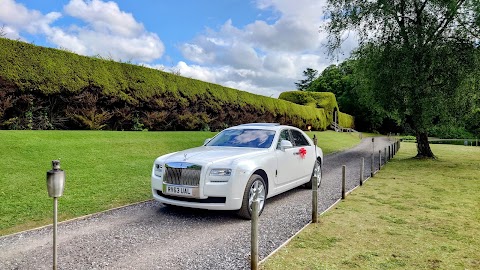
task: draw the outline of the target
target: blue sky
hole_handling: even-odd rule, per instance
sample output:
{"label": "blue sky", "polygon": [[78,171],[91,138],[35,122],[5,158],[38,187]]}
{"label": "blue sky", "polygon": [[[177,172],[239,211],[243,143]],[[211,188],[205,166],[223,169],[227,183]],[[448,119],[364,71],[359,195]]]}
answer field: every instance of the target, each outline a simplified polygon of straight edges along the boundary
{"label": "blue sky", "polygon": [[[302,72],[308,67],[320,70],[335,62],[326,53],[325,43],[326,33],[318,30],[324,24],[323,15],[324,0],[135,0],[117,0],[113,1],[93,0],[65,0],[59,1],[41,0],[0,0],[0,23],[2,34],[8,38],[21,40],[41,46],[65,49],[83,55],[91,56],[98,55],[120,61],[126,61],[179,74],[185,76],[267,96],[277,97],[282,92],[296,89],[294,83],[302,78]],[[351,36],[345,43],[346,56],[353,47],[355,42]]]}

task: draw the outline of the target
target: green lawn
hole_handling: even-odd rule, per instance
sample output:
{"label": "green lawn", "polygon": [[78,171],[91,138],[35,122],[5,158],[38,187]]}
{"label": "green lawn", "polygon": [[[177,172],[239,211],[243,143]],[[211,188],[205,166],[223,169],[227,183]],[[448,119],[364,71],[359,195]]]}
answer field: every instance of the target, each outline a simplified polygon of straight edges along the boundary
{"label": "green lawn", "polygon": [[[46,171],[51,170],[51,160],[61,159],[61,167],[66,173],[65,195],[59,199],[59,220],[64,220],[140,201],[151,199],[150,180],[151,166],[157,156],[167,153],[201,145],[206,138],[212,137],[215,133],[209,132],[123,132],[101,131],[0,131],[0,206],[0,235],[3,235],[52,223],[52,199],[48,197],[46,186]],[[333,132],[317,132],[319,144],[327,153],[353,146],[359,142],[359,138],[349,134],[341,134]]]}
{"label": "green lawn", "polygon": [[318,139],[318,146],[321,147],[325,155],[326,154],[336,152],[350,148],[354,146],[360,142],[359,133],[339,133],[332,131],[326,131],[322,132],[307,132],[308,135],[313,138],[314,133]]}
{"label": "green lawn", "polygon": [[0,198],[0,235],[51,223],[52,200],[48,196],[46,188],[46,171],[51,169],[51,160],[60,159],[62,168],[66,173],[66,185],[64,195],[59,200],[59,219],[63,220],[151,198],[150,183],[151,168],[154,158],[162,154],[200,145],[215,133],[207,132],[119,132],[97,131],[0,131],[0,148],[1,158],[0,171],[2,175],[0,182],[1,187]]}
{"label": "green lawn", "polygon": [[438,160],[418,160],[410,158],[416,154],[416,144],[404,142],[397,156],[373,178],[366,182],[364,186],[356,190],[332,210],[319,218],[320,223],[310,225],[287,245],[263,264],[261,269],[480,269],[480,147],[470,147],[447,145],[432,145],[433,152],[437,155]]}

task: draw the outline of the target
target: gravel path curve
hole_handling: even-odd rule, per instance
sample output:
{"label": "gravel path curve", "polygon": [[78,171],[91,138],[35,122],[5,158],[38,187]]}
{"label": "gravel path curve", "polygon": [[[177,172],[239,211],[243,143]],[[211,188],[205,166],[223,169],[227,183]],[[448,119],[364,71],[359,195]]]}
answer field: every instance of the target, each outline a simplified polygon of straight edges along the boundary
{"label": "gravel path curve", "polygon": [[[250,222],[239,218],[230,212],[165,207],[153,200],[62,223],[58,227],[58,269],[248,269],[250,249]],[[301,188],[297,188],[268,200],[265,209],[260,218],[259,254],[261,259],[266,257],[306,225],[311,220],[311,191]],[[0,237],[0,269],[52,269],[52,230],[50,226],[9,236]],[[341,196],[342,165],[347,165],[347,191],[359,185],[360,157],[365,157],[365,178],[370,175],[370,156],[372,152],[371,138],[366,138],[353,149],[325,156],[323,175],[319,196],[319,211],[322,212],[336,202]],[[375,170],[378,170],[378,151],[391,144],[388,138],[375,138]]]}

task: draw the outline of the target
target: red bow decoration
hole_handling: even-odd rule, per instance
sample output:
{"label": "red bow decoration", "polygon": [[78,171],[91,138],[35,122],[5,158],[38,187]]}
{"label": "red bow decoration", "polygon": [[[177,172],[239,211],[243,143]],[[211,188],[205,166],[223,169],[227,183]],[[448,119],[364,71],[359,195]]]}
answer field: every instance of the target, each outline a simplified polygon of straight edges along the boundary
{"label": "red bow decoration", "polygon": [[302,159],[305,158],[307,152],[305,148],[300,148],[299,152],[300,156]]}

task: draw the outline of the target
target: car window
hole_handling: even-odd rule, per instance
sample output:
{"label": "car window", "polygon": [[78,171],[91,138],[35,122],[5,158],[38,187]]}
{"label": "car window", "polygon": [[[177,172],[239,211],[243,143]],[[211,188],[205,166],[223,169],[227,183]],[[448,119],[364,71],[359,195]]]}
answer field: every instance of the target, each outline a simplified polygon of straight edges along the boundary
{"label": "car window", "polygon": [[309,146],[310,144],[303,134],[297,130],[293,130],[292,128],[291,133],[293,140],[293,144],[298,147],[303,146]]}
{"label": "car window", "polygon": [[224,130],[210,141],[206,146],[216,146],[239,147],[264,148],[267,148],[271,146],[273,139],[275,135],[275,131],[270,130],[250,129],[232,129],[228,130]]}
{"label": "car window", "polygon": [[280,146],[282,140],[287,140],[293,143],[292,139],[291,139],[289,130],[287,129],[281,131],[277,145],[277,149],[278,149],[282,148]]}

